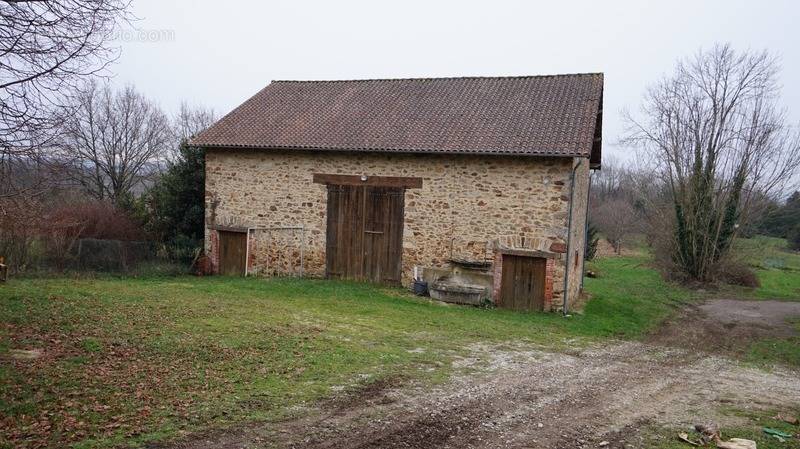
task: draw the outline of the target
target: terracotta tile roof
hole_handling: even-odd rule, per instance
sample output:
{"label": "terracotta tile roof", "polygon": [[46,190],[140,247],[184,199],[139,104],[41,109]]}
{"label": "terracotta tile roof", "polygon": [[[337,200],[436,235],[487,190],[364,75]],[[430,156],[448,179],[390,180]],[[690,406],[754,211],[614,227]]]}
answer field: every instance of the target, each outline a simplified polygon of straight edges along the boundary
{"label": "terracotta tile roof", "polygon": [[593,160],[599,156],[599,128],[595,133],[602,109],[603,74],[575,74],[571,75],[516,77],[482,77],[337,81],[274,81],[191,141],[195,146],[233,148],[273,148],[360,151],[576,156],[590,157],[594,146]]}

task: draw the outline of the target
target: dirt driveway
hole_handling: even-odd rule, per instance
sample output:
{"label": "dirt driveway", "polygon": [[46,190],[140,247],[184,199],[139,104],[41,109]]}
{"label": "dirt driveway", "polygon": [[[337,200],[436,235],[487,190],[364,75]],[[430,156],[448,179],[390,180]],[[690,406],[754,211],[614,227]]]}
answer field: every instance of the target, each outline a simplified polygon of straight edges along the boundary
{"label": "dirt driveway", "polygon": [[782,338],[794,335],[798,332],[791,322],[800,318],[800,302],[774,301],[749,301],[718,299],[707,301],[702,304],[688,307],[650,336],[647,341],[652,344],[673,346],[687,349],[735,356],[748,348],[749,344],[756,340],[766,338]]}
{"label": "dirt driveway", "polygon": [[[785,321],[790,316],[800,317],[800,303],[708,301],[705,305],[690,309],[644,343],[625,342],[594,347],[573,354],[551,353],[523,347],[507,348],[474,345],[471,357],[457,361],[459,368],[475,368],[476,373],[460,375],[444,386],[434,389],[383,382],[361,391],[356,397],[332,403],[308,417],[298,420],[210,435],[178,444],[175,448],[234,448],[257,447],[321,448],[507,448],[564,448],[597,447],[601,441],[610,441],[609,447],[641,447],[635,430],[645,425],[689,426],[698,422],[715,421],[723,425],[734,425],[737,418],[719,413],[720,408],[755,409],[776,409],[800,406],[800,373],[779,368],[768,372],[743,366],[713,351],[712,342],[690,340],[695,337],[705,338],[703,332],[685,331],[696,326],[708,326],[746,335],[786,335],[794,330]],[[659,334],[666,339],[665,345],[658,341]]]}

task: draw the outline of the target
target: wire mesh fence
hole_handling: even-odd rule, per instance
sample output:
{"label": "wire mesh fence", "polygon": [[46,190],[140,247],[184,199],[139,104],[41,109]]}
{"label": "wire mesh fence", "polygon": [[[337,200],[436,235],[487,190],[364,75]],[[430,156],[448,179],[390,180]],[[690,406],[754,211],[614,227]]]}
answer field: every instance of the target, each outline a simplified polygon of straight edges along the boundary
{"label": "wire mesh fence", "polygon": [[11,251],[0,244],[0,250],[6,249],[6,264],[12,274],[63,271],[86,272],[176,274],[188,272],[194,259],[199,252],[199,244],[190,247],[185,245],[166,245],[150,241],[133,241],[87,238],[76,239],[68,244],[54,244],[48,240],[34,238],[25,243],[25,251]]}
{"label": "wire mesh fence", "polygon": [[156,246],[153,242],[137,241],[106,240],[86,238],[79,239],[73,247],[73,251],[67,262],[66,268],[81,270],[106,271],[116,271],[125,272],[135,268],[141,263],[157,261],[159,258]]}

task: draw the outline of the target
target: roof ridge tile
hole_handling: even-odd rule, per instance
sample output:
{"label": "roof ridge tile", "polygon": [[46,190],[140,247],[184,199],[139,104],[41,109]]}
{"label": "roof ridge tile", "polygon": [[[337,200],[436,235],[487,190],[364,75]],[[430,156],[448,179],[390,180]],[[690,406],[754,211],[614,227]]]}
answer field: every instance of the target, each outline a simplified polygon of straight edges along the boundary
{"label": "roof ridge tile", "polygon": [[426,81],[469,80],[495,80],[518,79],[547,78],[573,77],[594,76],[604,77],[604,72],[578,72],[574,73],[554,74],[522,75],[482,76],[483,75],[463,76],[441,77],[410,77],[388,78],[342,79],[338,80],[322,79],[318,80],[308,79],[304,80],[300,79],[285,79],[271,80],[270,84],[275,83],[346,83],[369,82],[417,81]]}

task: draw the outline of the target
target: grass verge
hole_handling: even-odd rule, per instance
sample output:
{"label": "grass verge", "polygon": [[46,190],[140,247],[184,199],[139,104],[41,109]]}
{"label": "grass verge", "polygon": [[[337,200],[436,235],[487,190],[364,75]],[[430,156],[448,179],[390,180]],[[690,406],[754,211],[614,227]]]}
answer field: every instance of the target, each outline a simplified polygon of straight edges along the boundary
{"label": "grass verge", "polygon": [[746,360],[758,366],[768,366],[777,362],[793,367],[800,368],[800,321],[794,321],[793,323],[797,332],[796,335],[784,338],[772,338],[759,340],[751,344],[746,355]]}
{"label": "grass verge", "polygon": [[749,239],[736,239],[734,250],[742,259],[756,270],[761,286],[755,289],[741,289],[737,296],[748,297],[760,299],[800,300],[800,253],[789,250],[785,239],[762,236],[756,236]]}

